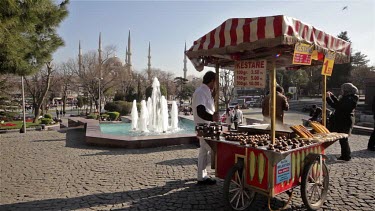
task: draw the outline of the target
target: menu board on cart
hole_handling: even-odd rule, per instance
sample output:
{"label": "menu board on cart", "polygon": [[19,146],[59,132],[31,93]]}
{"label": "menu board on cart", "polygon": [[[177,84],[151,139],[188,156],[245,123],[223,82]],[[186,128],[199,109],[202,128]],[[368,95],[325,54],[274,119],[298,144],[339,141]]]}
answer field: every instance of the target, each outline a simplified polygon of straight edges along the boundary
{"label": "menu board on cart", "polygon": [[266,82],[266,68],[267,62],[264,58],[264,60],[250,60],[236,61],[235,64],[234,73],[235,73],[234,77],[235,85],[236,87],[255,88],[265,88]]}
{"label": "menu board on cart", "polygon": [[312,45],[301,43],[296,43],[295,46],[294,54],[293,59],[293,64],[306,65],[311,65],[312,55],[313,49]]}
{"label": "menu board on cart", "polygon": [[278,184],[282,182],[287,181],[291,179],[291,154],[289,154],[286,158],[282,160],[278,163],[277,162],[276,175],[276,184]]}

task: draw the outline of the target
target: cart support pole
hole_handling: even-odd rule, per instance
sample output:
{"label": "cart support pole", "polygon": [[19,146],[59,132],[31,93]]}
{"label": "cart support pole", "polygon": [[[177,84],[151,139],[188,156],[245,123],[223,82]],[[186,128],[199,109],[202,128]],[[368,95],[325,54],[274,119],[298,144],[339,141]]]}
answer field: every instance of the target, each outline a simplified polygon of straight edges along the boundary
{"label": "cart support pole", "polygon": [[220,81],[218,80],[220,80],[219,73],[219,64],[216,64],[215,68],[216,74],[216,78],[215,82],[216,80],[215,87],[215,94],[214,98],[215,104],[215,111],[218,112],[219,110],[219,85]]}
{"label": "cart support pole", "polygon": [[[220,94],[219,87],[220,80],[219,71],[219,64],[216,64],[215,69],[216,74],[215,85],[215,97],[214,95],[215,111],[218,112],[219,112],[219,92]],[[211,169],[216,169],[216,154],[217,148],[216,150],[216,145],[215,143],[212,147],[211,145],[212,150],[211,151]]]}
{"label": "cart support pole", "polygon": [[276,128],[276,69],[275,58],[273,58],[272,61],[272,65],[270,81],[271,104],[270,102],[271,107],[270,111],[271,123],[271,138],[272,144],[275,144],[275,140],[276,136],[275,132]]}
{"label": "cart support pole", "polygon": [[324,126],[328,126],[326,124],[326,96],[326,80],[327,76],[325,75],[323,75],[322,79],[322,83],[323,87],[322,88],[322,104],[323,102],[322,107],[322,123]]}

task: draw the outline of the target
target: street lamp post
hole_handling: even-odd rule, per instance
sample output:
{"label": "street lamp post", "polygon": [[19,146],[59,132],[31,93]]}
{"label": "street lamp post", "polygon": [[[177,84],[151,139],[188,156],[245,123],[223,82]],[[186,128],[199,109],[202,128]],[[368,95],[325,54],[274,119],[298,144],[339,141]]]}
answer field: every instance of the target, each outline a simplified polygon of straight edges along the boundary
{"label": "street lamp post", "polygon": [[101,111],[101,80],[104,78],[99,78],[95,77],[96,80],[98,80],[98,105],[99,103],[98,107],[98,111],[100,117]]}

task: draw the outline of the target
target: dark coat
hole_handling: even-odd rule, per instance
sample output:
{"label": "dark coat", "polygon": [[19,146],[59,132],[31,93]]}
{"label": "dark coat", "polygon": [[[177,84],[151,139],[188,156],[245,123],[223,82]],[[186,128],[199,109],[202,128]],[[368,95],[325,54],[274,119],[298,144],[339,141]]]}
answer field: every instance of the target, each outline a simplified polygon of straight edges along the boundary
{"label": "dark coat", "polygon": [[357,105],[359,99],[358,95],[351,94],[353,95],[348,95],[342,96],[339,100],[336,96],[332,95],[330,96],[332,97],[327,97],[327,102],[331,107],[335,109],[334,114],[330,117],[329,124],[329,129],[333,132],[338,132],[350,134],[354,125],[355,119],[354,115],[354,111]]}

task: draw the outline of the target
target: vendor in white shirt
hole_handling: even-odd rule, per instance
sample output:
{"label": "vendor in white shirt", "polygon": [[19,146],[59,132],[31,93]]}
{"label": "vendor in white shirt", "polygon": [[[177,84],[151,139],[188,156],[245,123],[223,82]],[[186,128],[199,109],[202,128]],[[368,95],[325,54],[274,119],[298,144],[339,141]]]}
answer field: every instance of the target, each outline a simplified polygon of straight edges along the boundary
{"label": "vendor in white shirt", "polygon": [[[193,109],[194,121],[196,125],[203,123],[217,122],[219,120],[219,116],[218,112],[215,112],[215,107],[214,100],[212,96],[212,91],[214,90],[216,77],[216,73],[209,71],[204,75],[203,80],[203,84],[196,89],[193,95],[192,102]],[[212,185],[216,184],[216,180],[208,177],[206,168],[209,163],[209,157],[211,152],[211,148],[203,138],[198,136],[200,146],[198,158],[198,172],[197,176],[198,184],[203,185]]]}

